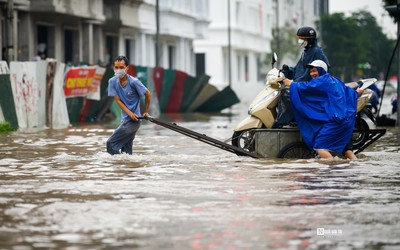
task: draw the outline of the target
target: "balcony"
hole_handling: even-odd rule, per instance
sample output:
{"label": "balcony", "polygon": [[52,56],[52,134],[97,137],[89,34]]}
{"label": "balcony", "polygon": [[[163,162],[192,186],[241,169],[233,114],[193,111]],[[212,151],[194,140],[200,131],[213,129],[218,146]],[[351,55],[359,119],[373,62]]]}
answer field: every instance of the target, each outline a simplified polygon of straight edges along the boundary
{"label": "balcony", "polygon": [[30,8],[32,12],[50,12],[60,14],[62,14],[79,17],[101,21],[105,21],[105,16],[103,12],[103,0],[87,0],[83,1],[77,0],[35,0],[30,2]]}

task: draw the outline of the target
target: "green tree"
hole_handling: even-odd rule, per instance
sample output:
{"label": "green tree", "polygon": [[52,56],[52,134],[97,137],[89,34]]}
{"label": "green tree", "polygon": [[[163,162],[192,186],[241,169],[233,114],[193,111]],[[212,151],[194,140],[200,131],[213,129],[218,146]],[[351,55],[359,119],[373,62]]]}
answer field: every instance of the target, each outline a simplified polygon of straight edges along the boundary
{"label": "green tree", "polygon": [[[340,77],[345,81],[351,81],[361,77],[379,77],[380,73],[385,73],[391,55],[390,51],[394,48],[394,41],[389,39],[383,33],[381,28],[377,23],[375,17],[367,11],[354,12],[350,17],[345,17],[343,13],[338,13],[322,16],[320,20],[317,24],[318,29],[321,30],[320,37],[323,42],[324,51],[329,59],[331,66],[330,70],[332,74]],[[360,68],[360,66],[368,64],[371,68]]]}
{"label": "green tree", "polygon": [[278,55],[280,63],[282,59],[283,58],[287,57],[289,58],[293,58],[295,59],[298,55],[298,47],[296,37],[295,35],[297,31],[291,28],[284,28],[276,29],[276,28],[272,30],[272,35],[273,39],[271,43],[271,48],[272,54],[267,54],[266,58],[264,63],[267,65],[271,65],[271,60],[273,51],[274,53],[275,51]]}

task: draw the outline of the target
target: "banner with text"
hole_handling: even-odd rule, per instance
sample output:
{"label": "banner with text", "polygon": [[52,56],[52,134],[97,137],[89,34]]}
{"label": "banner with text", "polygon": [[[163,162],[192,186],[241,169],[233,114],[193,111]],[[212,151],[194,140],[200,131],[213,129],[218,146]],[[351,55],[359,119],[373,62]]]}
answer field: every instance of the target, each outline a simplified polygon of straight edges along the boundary
{"label": "banner with text", "polygon": [[68,99],[68,97],[75,97],[80,96],[95,100],[100,100],[100,84],[106,68],[95,66],[91,67],[73,67],[66,73],[65,82],[65,95]]}

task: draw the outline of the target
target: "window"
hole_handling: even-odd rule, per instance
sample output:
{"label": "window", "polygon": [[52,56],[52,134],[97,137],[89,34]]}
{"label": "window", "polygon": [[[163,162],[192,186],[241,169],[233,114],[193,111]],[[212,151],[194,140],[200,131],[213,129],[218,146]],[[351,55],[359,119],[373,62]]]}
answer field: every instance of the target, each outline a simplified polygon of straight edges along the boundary
{"label": "window", "polygon": [[205,73],[205,57],[206,57],[204,53],[196,53],[196,76],[199,76]]}
{"label": "window", "polygon": [[245,81],[248,82],[249,80],[249,60],[247,54],[244,59],[245,60],[244,64],[245,63],[244,67],[245,65],[244,71],[245,69]]}
{"label": "window", "polygon": [[128,61],[133,64],[133,63],[135,60],[135,41],[131,39],[125,39],[125,53],[126,57],[130,60]]}
{"label": "window", "polygon": [[168,48],[168,68],[170,69],[174,69],[175,67],[175,46],[169,45]]}

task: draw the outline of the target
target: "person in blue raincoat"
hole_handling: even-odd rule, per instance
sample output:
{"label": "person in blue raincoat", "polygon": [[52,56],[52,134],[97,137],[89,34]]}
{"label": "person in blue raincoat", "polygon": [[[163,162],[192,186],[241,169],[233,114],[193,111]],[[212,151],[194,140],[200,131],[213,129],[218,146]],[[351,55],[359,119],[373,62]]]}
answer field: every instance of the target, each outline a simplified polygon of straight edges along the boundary
{"label": "person in blue raincoat", "polygon": [[[286,77],[295,81],[310,81],[311,79],[309,69],[305,66],[315,60],[321,60],[325,62],[329,68],[329,63],[328,59],[319,45],[318,47],[317,33],[315,29],[311,27],[307,26],[303,26],[298,29],[296,34],[298,39],[298,43],[301,48],[304,48],[303,52],[300,58],[295,67],[290,67],[284,64],[282,71]],[[294,122],[294,118],[290,108],[290,100],[289,96],[290,94],[288,88],[284,88],[281,93],[281,97],[278,103],[277,113],[277,117],[275,123],[273,124],[273,128],[279,128]]]}
{"label": "person in blue raincoat", "polygon": [[315,150],[318,155],[322,158],[331,158],[333,152],[343,154],[350,159],[356,159],[354,153],[346,147],[351,140],[356,118],[358,96],[362,94],[363,90],[359,89],[355,90],[346,86],[343,82],[327,73],[328,67],[326,63],[321,60],[316,60],[306,66],[310,69],[311,81],[300,81],[296,82],[288,79],[283,80],[283,84],[290,87],[290,92],[291,108],[304,141],[311,150]]}

